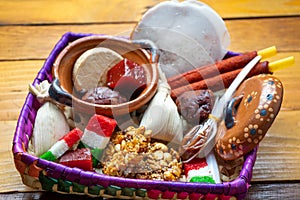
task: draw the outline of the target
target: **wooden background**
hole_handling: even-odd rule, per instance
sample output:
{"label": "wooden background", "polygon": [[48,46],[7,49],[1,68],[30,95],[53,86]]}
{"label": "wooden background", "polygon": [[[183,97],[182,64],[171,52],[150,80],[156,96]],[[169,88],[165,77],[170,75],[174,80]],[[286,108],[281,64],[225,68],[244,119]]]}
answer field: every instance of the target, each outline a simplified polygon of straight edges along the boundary
{"label": "wooden background", "polygon": [[[31,83],[55,44],[65,32],[100,33],[115,35],[129,35],[131,31],[146,9],[160,2],[159,0],[81,0],[74,1],[68,0],[52,0],[42,1],[24,0],[20,1],[0,0],[0,131],[0,198],[18,198],[33,199],[46,197],[61,199],[66,198],[60,194],[33,193],[31,189],[22,184],[20,177],[13,164],[13,156],[11,152],[12,140],[18,116],[28,91],[28,84]],[[294,0],[208,0],[203,0],[220,14],[224,19],[231,36],[230,50],[239,52],[243,52],[262,49],[273,45],[277,47],[279,53],[270,60],[274,60],[293,55],[297,61],[294,66],[274,73],[283,83],[285,89],[283,105],[280,112],[265,138],[261,143],[258,153],[258,157],[254,169],[252,182],[247,199],[300,199],[300,110],[300,91],[298,87],[300,78],[300,0]]]}

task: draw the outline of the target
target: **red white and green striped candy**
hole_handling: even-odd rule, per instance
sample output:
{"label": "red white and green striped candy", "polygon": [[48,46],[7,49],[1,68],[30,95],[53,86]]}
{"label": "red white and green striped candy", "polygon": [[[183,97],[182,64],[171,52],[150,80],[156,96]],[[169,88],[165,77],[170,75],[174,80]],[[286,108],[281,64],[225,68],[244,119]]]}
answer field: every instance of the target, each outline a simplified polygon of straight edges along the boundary
{"label": "red white and green striped candy", "polygon": [[95,113],[90,119],[84,131],[81,141],[84,146],[90,148],[92,152],[93,158],[93,166],[97,165],[98,161],[99,160],[101,156],[103,151],[109,142],[111,136],[117,124],[116,120],[113,119],[108,117],[96,114]]}
{"label": "red white and green striped candy", "polygon": [[188,182],[194,182],[215,183],[220,183],[221,181],[220,182],[219,172],[215,157],[211,151],[205,158],[201,158],[197,157],[187,163],[184,163],[183,167],[184,167],[185,176],[186,176]]}
{"label": "red white and green striped candy", "polygon": [[76,128],[75,128],[68,133],[61,139],[54,144],[49,150],[40,156],[40,158],[51,161],[55,161],[56,160],[60,157],[67,151],[73,147],[73,145],[78,143],[83,135],[83,133],[80,129]]}

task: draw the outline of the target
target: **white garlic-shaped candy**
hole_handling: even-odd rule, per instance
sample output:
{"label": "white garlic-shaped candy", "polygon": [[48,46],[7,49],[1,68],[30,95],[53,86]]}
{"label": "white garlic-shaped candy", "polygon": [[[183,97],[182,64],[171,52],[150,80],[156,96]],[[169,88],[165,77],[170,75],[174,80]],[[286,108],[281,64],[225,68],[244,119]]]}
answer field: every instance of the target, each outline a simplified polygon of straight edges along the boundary
{"label": "white garlic-shaped candy", "polygon": [[39,156],[45,152],[56,142],[60,139],[67,133],[71,130],[70,129],[65,116],[61,110],[54,104],[50,102],[46,102],[38,109],[33,129],[33,134],[31,140],[31,147],[30,149],[34,155]]}
{"label": "white garlic-shaped candy", "polygon": [[181,118],[178,112],[177,107],[175,103],[172,99],[170,95],[171,89],[167,82],[165,75],[159,67],[158,69],[160,78],[157,92],[151,101],[146,110],[144,114],[140,123],[140,126],[143,126],[152,131],[151,137],[157,139],[172,143],[179,144],[181,143],[183,136],[183,128]]}

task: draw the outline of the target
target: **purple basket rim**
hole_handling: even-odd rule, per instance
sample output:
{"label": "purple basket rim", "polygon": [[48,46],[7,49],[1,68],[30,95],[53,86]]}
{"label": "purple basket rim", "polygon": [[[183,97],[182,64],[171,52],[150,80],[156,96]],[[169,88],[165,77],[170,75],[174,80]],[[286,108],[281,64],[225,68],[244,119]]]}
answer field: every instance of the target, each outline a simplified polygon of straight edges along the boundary
{"label": "purple basket rim", "polygon": [[[164,190],[168,190],[176,192],[191,192],[200,191],[213,192],[222,190],[223,194],[228,195],[236,195],[241,197],[245,196],[252,177],[252,172],[255,162],[257,154],[257,148],[256,148],[245,156],[243,167],[238,178],[233,181],[220,183],[216,184],[196,183],[173,181],[162,181],[152,180],[134,179],[110,176],[93,172],[89,172],[79,169],[81,176],[91,176],[96,179],[93,183],[109,186],[110,185],[121,186],[123,185],[127,187],[140,188],[150,190],[154,189],[163,191]],[[36,161],[37,161],[37,166],[45,170],[41,167],[50,165],[53,170],[61,168],[63,170],[68,170],[72,171],[73,168],[61,165],[61,164],[41,159],[24,151],[22,141],[19,139],[23,136],[22,131],[23,131],[22,126],[24,119],[28,114],[25,108],[28,103],[32,103],[34,96],[28,93],[24,104],[22,108],[18,119],[13,141],[12,151],[14,155],[21,154],[21,161],[26,164],[29,165]],[[68,43],[80,38],[93,35],[97,35],[99,34],[87,33],[81,33],[67,32],[60,39],[51,52],[38,74],[43,73],[45,69],[49,70],[52,66],[55,60],[58,55]],[[224,58],[232,56],[239,55],[239,53],[228,51]],[[43,81],[36,77],[32,83],[35,84]]]}

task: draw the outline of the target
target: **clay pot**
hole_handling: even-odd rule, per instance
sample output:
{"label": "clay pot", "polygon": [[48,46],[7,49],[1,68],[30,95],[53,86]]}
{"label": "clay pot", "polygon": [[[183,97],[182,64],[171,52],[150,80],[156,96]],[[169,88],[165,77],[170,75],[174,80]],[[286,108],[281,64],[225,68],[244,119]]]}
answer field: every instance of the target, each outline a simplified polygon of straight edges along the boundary
{"label": "clay pot", "polygon": [[[90,36],[81,38],[69,44],[58,56],[53,67],[53,72],[54,80],[49,90],[50,97],[62,104],[73,107],[74,110],[90,114],[95,113],[110,116],[122,115],[133,111],[139,108],[149,102],[156,92],[157,88],[158,78],[157,60],[156,49],[151,42],[145,41],[131,41],[123,38],[101,35]],[[144,67],[147,74],[147,86],[138,97],[130,101],[121,104],[111,105],[102,105],[90,103],[82,100],[76,96],[72,78],[72,75],[74,64],[81,54],[82,54],[86,51],[96,47],[103,47],[111,49],[118,53],[122,56]],[[142,48],[143,47],[149,47],[150,52]]]}

